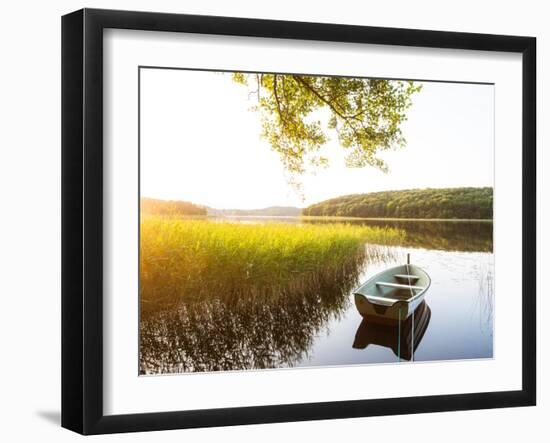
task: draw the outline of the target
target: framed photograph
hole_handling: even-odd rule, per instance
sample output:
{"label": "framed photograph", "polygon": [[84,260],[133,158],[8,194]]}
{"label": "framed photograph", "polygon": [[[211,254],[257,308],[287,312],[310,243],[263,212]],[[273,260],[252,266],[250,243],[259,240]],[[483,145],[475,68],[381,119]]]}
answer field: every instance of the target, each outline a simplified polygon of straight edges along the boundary
{"label": "framed photograph", "polygon": [[536,398],[536,253],[535,38],[236,18],[84,9],[62,17],[62,426],[83,434],[92,434],[535,405]]}

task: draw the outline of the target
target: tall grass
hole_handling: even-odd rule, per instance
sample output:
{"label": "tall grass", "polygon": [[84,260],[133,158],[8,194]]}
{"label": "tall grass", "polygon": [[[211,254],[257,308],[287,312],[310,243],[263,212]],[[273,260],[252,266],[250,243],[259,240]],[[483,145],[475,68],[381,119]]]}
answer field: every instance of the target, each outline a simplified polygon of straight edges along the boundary
{"label": "tall grass", "polygon": [[368,227],[339,224],[317,225],[303,225],[279,223],[246,224],[149,216],[142,219],[141,232],[141,284],[140,373],[147,374],[195,371],[209,371],[292,366],[307,356],[313,338],[332,317],[341,315],[349,302],[347,295],[357,280],[365,261],[383,259],[388,250],[371,243],[387,245],[399,243],[404,235],[403,231],[382,227]]}
{"label": "tall grass", "polygon": [[182,303],[218,298],[227,301],[246,298],[270,298],[285,297],[320,291],[324,287],[334,286],[334,282],[358,272],[369,252],[364,243],[375,243],[385,245],[397,244],[404,236],[403,231],[384,227],[356,226],[343,224],[303,225],[278,223],[254,224],[222,223],[204,220],[190,220],[147,216],[142,218],[140,237],[140,290],[142,315],[175,308]]}

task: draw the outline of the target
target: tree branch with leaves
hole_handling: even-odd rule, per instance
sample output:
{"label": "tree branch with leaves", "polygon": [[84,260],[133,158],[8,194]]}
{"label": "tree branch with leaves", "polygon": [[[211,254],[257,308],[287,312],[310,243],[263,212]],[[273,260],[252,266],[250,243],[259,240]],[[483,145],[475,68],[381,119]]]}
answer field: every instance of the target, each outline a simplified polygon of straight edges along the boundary
{"label": "tree branch with leaves", "polygon": [[410,81],[338,77],[330,77],[288,74],[233,73],[233,81],[254,89],[248,93],[257,95],[257,104],[254,108],[262,114],[262,135],[279,155],[286,170],[293,176],[301,176],[309,165],[316,167],[327,165],[329,160],[321,154],[321,149],[329,139],[324,129],[334,130],[345,153],[346,164],[350,167],[372,166],[383,171],[388,171],[388,165],[378,156],[381,152],[402,147],[406,144],[400,125],[407,119],[406,111],[412,105],[411,96],[420,90],[421,86]]}

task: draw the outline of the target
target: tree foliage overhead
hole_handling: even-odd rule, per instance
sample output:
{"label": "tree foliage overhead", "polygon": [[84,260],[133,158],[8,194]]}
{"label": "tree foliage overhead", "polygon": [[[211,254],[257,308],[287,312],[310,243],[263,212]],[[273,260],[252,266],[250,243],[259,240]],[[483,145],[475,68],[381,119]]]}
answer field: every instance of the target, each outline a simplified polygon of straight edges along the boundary
{"label": "tree foliage overhead", "polygon": [[436,218],[445,219],[493,219],[493,189],[489,187],[477,188],[462,188],[419,189],[348,195],[324,201],[310,206],[302,210],[302,214],[308,216],[336,216],[374,218],[421,218],[432,219]]}
{"label": "tree foliage overhead", "polygon": [[318,166],[327,165],[327,159],[320,152],[328,137],[324,129],[335,130],[341,145],[346,151],[346,164],[350,167],[373,166],[386,172],[388,166],[378,155],[381,151],[404,146],[405,142],[400,126],[406,119],[406,110],[411,106],[411,95],[420,90],[421,86],[409,81],[340,77],[328,77],[292,74],[266,74],[233,72],[233,80],[249,87],[259,100],[255,109],[261,112],[263,135],[280,157],[285,169],[293,175],[304,174],[307,165]]}

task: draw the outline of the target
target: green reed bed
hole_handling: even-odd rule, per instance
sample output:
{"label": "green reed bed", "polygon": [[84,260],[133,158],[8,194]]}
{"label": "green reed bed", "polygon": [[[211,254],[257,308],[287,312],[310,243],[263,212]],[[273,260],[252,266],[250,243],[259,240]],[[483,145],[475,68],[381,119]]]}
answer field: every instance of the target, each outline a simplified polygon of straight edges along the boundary
{"label": "green reed bed", "polygon": [[214,298],[228,301],[250,297],[258,299],[302,295],[320,290],[352,274],[356,274],[366,259],[377,248],[364,243],[387,245],[398,244],[404,237],[404,232],[397,229],[343,224],[311,225],[288,224],[282,223],[246,224],[147,216],[142,218],[140,237],[140,290],[142,314],[171,309],[185,302],[202,301]]}

